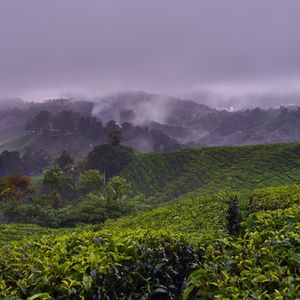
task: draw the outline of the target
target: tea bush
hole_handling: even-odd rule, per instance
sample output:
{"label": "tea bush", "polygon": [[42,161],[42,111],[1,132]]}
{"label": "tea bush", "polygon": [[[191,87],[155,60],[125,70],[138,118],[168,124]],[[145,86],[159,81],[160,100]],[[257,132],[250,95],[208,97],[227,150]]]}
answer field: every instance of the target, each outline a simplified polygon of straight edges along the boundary
{"label": "tea bush", "polygon": [[168,201],[174,198],[189,192],[194,192],[200,194],[214,193],[221,191],[234,191],[251,190],[264,187],[300,183],[300,143],[285,143],[283,144],[256,145],[237,147],[210,147],[185,149],[170,153],[151,153],[137,154],[132,162],[122,171],[122,175],[130,182],[134,190],[137,194],[142,193],[151,198],[151,203],[157,204]]}
{"label": "tea bush", "polygon": [[300,207],[294,207],[286,209],[281,209],[270,212],[259,212],[249,216],[248,220],[243,224],[245,231],[238,239],[226,238],[206,246],[203,258],[204,263],[199,263],[199,268],[190,275],[188,281],[188,286],[184,294],[184,299],[299,299],[300,295]]}
{"label": "tea bush", "polygon": [[149,230],[158,230],[163,229],[172,232],[174,235],[179,234],[185,235],[189,242],[195,243],[204,239],[210,239],[224,235],[224,229],[226,225],[225,213],[227,208],[226,200],[230,197],[230,193],[218,193],[218,194],[207,196],[194,196],[183,199],[179,203],[163,205],[163,206],[144,212],[134,216],[123,217],[117,220],[110,220],[105,223],[104,226],[107,230],[140,229]]}
{"label": "tea bush", "polygon": [[174,299],[182,293],[187,275],[194,270],[195,263],[199,262],[201,258],[201,250],[196,251],[181,238],[173,238],[170,234],[157,232],[138,231],[110,232],[106,231],[64,235],[57,237],[44,237],[37,241],[32,240],[16,243],[11,243],[0,250],[0,296],[9,299],[126,299]]}
{"label": "tea bush", "polygon": [[30,224],[0,224],[0,247],[12,241],[19,241],[29,239],[38,239],[45,235],[49,236],[50,235],[55,235],[55,236],[73,232],[78,232],[78,233],[86,231],[94,231],[99,230],[100,226],[98,225],[87,225],[74,228],[62,228],[58,229],[39,227],[41,226]]}
{"label": "tea bush", "polygon": [[250,208],[255,211],[264,210],[272,210],[280,208],[286,208],[291,206],[295,204],[300,204],[300,185],[285,185],[287,186],[270,187],[256,190],[252,193],[250,203]]}

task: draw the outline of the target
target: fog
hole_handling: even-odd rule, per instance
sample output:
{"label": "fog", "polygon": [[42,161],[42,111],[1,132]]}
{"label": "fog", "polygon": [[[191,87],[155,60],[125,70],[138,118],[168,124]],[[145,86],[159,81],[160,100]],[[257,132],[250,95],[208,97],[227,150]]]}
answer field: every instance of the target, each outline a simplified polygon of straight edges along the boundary
{"label": "fog", "polygon": [[211,105],[221,107],[225,105],[243,106],[252,105],[255,94],[255,103],[264,105],[267,97],[258,95],[275,95],[274,104],[297,102],[300,88],[300,20],[299,16],[300,2],[296,0],[253,0],[249,1],[237,0],[192,0],[188,1],[156,0],[147,1],[133,0],[116,1],[91,0],[87,2],[79,0],[28,0],[24,1],[10,0],[0,0],[0,97],[19,97],[26,100],[38,100],[63,96],[70,96],[96,98],[127,90],[141,90],[174,96],[187,97]]}

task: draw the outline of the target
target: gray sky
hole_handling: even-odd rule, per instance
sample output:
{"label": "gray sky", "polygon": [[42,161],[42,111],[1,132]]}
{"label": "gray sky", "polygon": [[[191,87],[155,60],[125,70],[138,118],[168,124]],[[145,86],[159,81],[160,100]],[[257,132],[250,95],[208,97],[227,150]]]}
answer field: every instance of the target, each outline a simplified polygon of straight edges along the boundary
{"label": "gray sky", "polygon": [[300,0],[154,0],[30,0],[0,0],[0,96],[16,96],[28,98],[43,98],[65,95],[69,93],[95,96],[124,89],[160,92],[172,95],[196,93],[203,89],[227,94],[271,90],[282,93],[300,91]]}

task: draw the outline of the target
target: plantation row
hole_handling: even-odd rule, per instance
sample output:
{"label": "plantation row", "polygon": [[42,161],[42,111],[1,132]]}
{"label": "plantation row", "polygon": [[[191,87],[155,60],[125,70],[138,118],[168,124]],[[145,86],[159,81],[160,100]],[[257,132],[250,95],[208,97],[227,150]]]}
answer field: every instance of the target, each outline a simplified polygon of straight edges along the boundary
{"label": "plantation row", "polygon": [[[186,299],[295,299],[300,297],[299,269],[300,265],[300,207],[297,195],[300,186],[284,186],[280,187],[260,189],[253,192],[249,209],[257,211],[249,215],[245,214],[242,230],[238,236],[229,236],[226,230],[226,221],[227,201],[233,194],[220,193],[215,195],[187,198],[176,204],[163,206],[139,215],[106,222],[103,228],[78,228],[77,232],[70,233],[60,228],[55,235],[46,231],[38,238],[38,229],[32,226],[31,230],[37,230],[36,238],[17,242],[8,243],[0,249],[0,296],[7,299],[173,299],[177,299],[182,296]],[[269,210],[275,208],[273,201],[286,208]]]}
{"label": "plantation row", "polygon": [[37,225],[31,224],[0,224],[0,246],[3,246],[12,241],[18,241],[30,239],[38,239],[44,236],[56,236],[65,234],[70,233],[78,233],[88,231],[94,231],[99,230],[100,226],[96,225],[88,225],[72,228],[62,228],[58,229],[41,227]]}
{"label": "plantation row", "polygon": [[194,196],[190,198],[183,199],[179,204],[167,204],[152,210],[141,213],[135,216],[122,217],[121,219],[105,221],[104,229],[117,231],[121,231],[124,229],[138,229],[152,231],[163,229],[173,235],[184,235],[190,243],[196,243],[205,239],[211,240],[210,239],[223,236],[224,234],[226,207],[227,209],[226,201],[231,194],[221,193],[209,196]]}
{"label": "plantation row", "polygon": [[178,296],[183,292],[183,281],[194,268],[194,263],[199,260],[197,251],[186,243],[167,234],[157,232],[153,233],[138,231],[106,232],[90,232],[78,234],[69,234],[58,237],[45,237],[37,241],[28,241],[21,243],[12,243],[0,250],[0,295],[9,299],[105,299],[150,299],[160,294],[167,295],[171,297]]}
{"label": "plantation row", "polygon": [[136,193],[142,193],[149,197],[149,201],[159,203],[170,200],[186,193],[194,191],[197,194],[210,193],[214,193],[218,191],[235,191],[252,190],[260,187],[275,186],[300,182],[300,143],[289,143],[287,144],[261,145],[236,147],[196,148],[183,150],[171,153],[157,154],[137,154],[133,162],[121,173],[131,184]]}
{"label": "plantation row", "polygon": [[227,238],[207,246],[202,258],[203,262],[199,265],[198,269],[191,274],[188,279],[188,286],[184,293],[184,299],[294,299],[300,298],[300,283],[299,279],[300,271],[300,207],[296,206],[288,209],[281,209],[270,212],[259,212],[251,215],[244,225],[245,232],[238,239]]}

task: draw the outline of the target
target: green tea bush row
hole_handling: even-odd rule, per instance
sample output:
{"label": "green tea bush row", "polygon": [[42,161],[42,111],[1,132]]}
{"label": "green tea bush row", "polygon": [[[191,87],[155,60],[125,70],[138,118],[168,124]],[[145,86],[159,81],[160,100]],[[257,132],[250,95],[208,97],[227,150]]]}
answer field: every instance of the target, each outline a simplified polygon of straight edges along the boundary
{"label": "green tea bush row", "polygon": [[250,200],[250,209],[255,211],[264,210],[272,210],[280,208],[286,208],[291,206],[295,204],[300,204],[300,185],[285,185],[287,186],[271,187],[260,189],[255,190],[252,194]]}
{"label": "green tea bush row", "polygon": [[196,251],[181,239],[173,237],[166,233],[138,231],[108,232],[90,232],[65,235],[57,237],[44,237],[37,241],[30,240],[19,243],[11,243],[0,250],[0,298],[13,299],[146,299],[174,299],[179,297],[183,290],[186,277],[194,270],[195,263],[199,262],[201,258],[201,251]]}
{"label": "green tea bush row", "polygon": [[96,225],[87,225],[74,228],[63,228],[57,229],[41,227],[37,225],[31,224],[0,224],[0,246],[6,245],[8,243],[12,241],[19,241],[29,239],[38,239],[45,235],[49,236],[50,235],[62,235],[68,233],[75,232],[94,231],[99,230],[100,226]]}
{"label": "green tea bush row", "polygon": [[160,154],[156,153],[138,154],[133,161],[121,174],[131,183],[133,188],[136,193],[143,193],[148,197],[152,197],[152,201],[156,203],[162,203],[189,192],[195,191],[202,194],[214,193],[220,191],[227,191],[252,190],[256,188],[271,186],[277,186],[287,184],[292,184],[300,182],[300,143],[287,143],[285,144],[260,145],[237,147],[219,147],[186,149],[170,153],[164,153]]}
{"label": "green tea bush row", "polygon": [[226,202],[229,196],[227,193],[221,193],[209,196],[194,196],[183,199],[178,204],[168,204],[139,214],[134,216],[123,217],[117,220],[109,220],[103,226],[108,230],[138,229],[149,230],[167,230],[175,234],[181,234],[186,236],[189,241],[194,243],[200,241],[204,238],[210,239],[214,237],[219,237],[223,235],[226,224],[225,212],[227,208]]}
{"label": "green tea bush row", "polygon": [[211,244],[207,245],[203,259],[204,263],[200,263],[198,269],[189,276],[188,282],[188,286],[184,294],[184,299],[289,299],[300,299],[300,207],[293,207],[286,209],[281,209],[270,212],[259,212],[252,215],[249,218],[244,224],[245,231],[238,239],[226,238]]}

